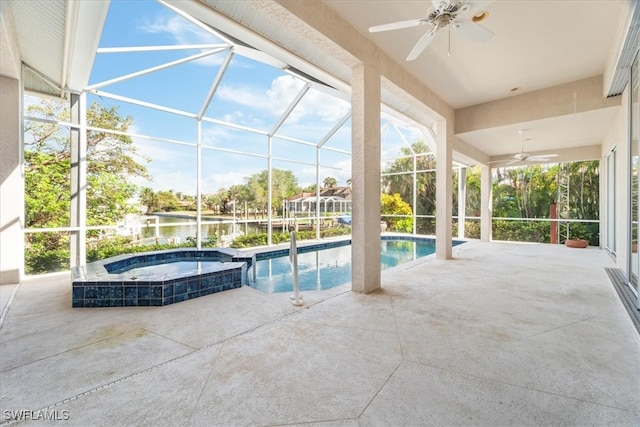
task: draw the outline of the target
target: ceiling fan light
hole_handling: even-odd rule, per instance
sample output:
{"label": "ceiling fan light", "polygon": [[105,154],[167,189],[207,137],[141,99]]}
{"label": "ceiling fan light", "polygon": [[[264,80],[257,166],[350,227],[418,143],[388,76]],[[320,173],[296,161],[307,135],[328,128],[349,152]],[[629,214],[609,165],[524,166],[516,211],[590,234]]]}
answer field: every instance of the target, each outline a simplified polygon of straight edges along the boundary
{"label": "ceiling fan light", "polygon": [[472,22],[478,23],[479,22],[483,21],[489,16],[489,12],[485,11],[484,11],[477,13],[471,18]]}

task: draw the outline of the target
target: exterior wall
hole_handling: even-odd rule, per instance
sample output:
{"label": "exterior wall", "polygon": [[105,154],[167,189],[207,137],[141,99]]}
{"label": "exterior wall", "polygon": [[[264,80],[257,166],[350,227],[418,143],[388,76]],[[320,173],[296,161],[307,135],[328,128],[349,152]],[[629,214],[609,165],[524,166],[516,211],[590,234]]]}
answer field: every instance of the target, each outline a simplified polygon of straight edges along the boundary
{"label": "exterior wall", "polygon": [[455,133],[459,134],[472,131],[556,117],[590,111],[599,109],[620,106],[620,97],[602,98],[602,75],[590,78],[503,99],[456,110],[455,119]]}
{"label": "exterior wall", "polygon": [[607,237],[607,223],[609,219],[607,213],[607,200],[611,197],[615,198],[616,215],[614,219],[616,226],[616,248],[615,261],[617,266],[627,272],[627,261],[629,254],[629,212],[630,208],[629,191],[629,152],[630,142],[628,137],[629,121],[629,110],[628,105],[630,93],[628,85],[621,97],[621,107],[613,122],[609,131],[602,144],[602,150],[601,165],[606,165],[606,157],[615,146],[616,150],[616,173],[615,177],[616,193],[612,195],[607,193],[606,180],[606,172],[601,174],[601,215],[600,227],[602,239],[601,244],[604,248]]}
{"label": "exterior wall", "polygon": [[16,79],[0,76],[0,132],[0,276],[0,285],[18,283],[23,275],[24,267],[23,255],[24,251],[23,227],[24,213],[24,185],[21,168],[22,158],[22,132],[21,119],[22,103],[21,82]]}

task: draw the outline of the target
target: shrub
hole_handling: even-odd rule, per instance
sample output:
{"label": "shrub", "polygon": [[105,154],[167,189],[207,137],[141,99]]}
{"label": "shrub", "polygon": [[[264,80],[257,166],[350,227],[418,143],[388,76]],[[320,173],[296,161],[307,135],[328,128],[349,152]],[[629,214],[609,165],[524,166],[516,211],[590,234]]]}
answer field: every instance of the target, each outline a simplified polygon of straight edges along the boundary
{"label": "shrub", "polygon": [[481,221],[466,221],[465,224],[465,237],[473,239],[478,239],[481,237],[480,222]]}
{"label": "shrub", "polygon": [[323,230],[321,230],[321,237],[325,238],[328,237],[341,236],[346,235],[350,235],[352,231],[350,226],[344,226],[340,227],[334,227]]}
{"label": "shrub", "polygon": [[525,221],[494,220],[492,224],[492,233],[493,239],[498,240],[548,243],[550,240],[550,226],[549,222]]}
{"label": "shrub", "polygon": [[[268,235],[267,233],[256,233],[239,236],[230,244],[230,247],[238,249],[259,246],[263,246],[267,245]],[[321,230],[321,238],[344,235],[347,235],[351,233],[351,227],[335,227]],[[286,233],[272,233],[272,240],[273,244],[278,244],[288,242],[290,239],[290,233],[284,232]],[[298,241],[307,240],[312,240],[316,238],[316,232],[313,230],[298,231],[296,237]]]}
{"label": "shrub", "polygon": [[[401,198],[400,194],[396,193],[392,195],[383,193],[381,196],[381,214],[383,218],[387,223],[390,231],[407,232],[412,232],[413,228],[413,213],[410,205]],[[387,216],[385,215],[406,215],[405,217]]]}
{"label": "shrub", "polygon": [[195,247],[195,243],[190,241],[188,238],[186,243],[176,245],[172,244],[132,245],[131,239],[124,237],[115,237],[94,242],[95,246],[87,250],[87,262],[89,262],[109,258],[121,254],[136,253],[177,248]]}

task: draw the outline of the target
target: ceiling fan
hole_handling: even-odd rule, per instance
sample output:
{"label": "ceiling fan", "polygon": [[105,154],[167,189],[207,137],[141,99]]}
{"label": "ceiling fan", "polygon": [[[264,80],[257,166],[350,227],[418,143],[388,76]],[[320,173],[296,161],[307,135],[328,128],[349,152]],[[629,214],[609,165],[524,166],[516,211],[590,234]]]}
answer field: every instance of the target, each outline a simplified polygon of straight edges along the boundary
{"label": "ceiling fan", "polygon": [[553,154],[533,155],[524,152],[524,142],[525,140],[524,135],[527,129],[521,129],[517,131],[521,136],[521,151],[513,155],[513,160],[502,160],[492,161],[489,163],[500,163],[507,162],[506,165],[510,165],[515,163],[527,161],[538,162],[547,162],[551,160],[551,158],[558,157],[558,154]]}
{"label": "ceiling fan", "polygon": [[406,60],[411,61],[417,58],[435,38],[438,30],[448,27],[471,39],[481,42],[488,42],[495,35],[488,29],[476,22],[484,18],[487,14],[473,16],[469,19],[465,17],[493,2],[495,0],[432,0],[432,7],[430,7],[426,18],[409,20],[396,22],[370,27],[369,32],[380,32],[408,28],[427,24],[432,27],[418,41],[410,52]]}

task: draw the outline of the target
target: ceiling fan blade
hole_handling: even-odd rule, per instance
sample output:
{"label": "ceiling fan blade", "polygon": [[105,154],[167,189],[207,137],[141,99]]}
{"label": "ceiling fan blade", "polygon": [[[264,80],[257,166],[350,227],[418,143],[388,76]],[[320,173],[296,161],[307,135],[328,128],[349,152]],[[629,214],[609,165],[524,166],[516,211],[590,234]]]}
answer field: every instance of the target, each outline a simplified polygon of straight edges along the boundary
{"label": "ceiling fan blade", "polygon": [[558,154],[549,154],[547,155],[539,155],[529,156],[527,159],[527,160],[532,161],[547,161],[551,159],[552,158],[558,157]]}
{"label": "ceiling fan blade", "polygon": [[461,20],[456,20],[453,24],[453,29],[458,32],[464,36],[476,41],[481,42],[488,42],[495,35],[490,30],[483,26],[479,24],[475,23],[471,21]]}
{"label": "ceiling fan blade", "polygon": [[427,23],[427,21],[422,19],[414,19],[410,20],[396,22],[375,26],[369,27],[369,32],[373,33],[407,28],[418,26],[422,25]]}
{"label": "ceiling fan blade", "polygon": [[428,46],[435,38],[437,31],[438,27],[434,27],[432,30],[424,34],[418,41],[410,52],[406,59],[407,61],[411,61],[417,58]]}
{"label": "ceiling fan blade", "polygon": [[462,2],[461,7],[460,5],[461,10],[465,13],[472,13],[478,10],[482,9],[486,6],[494,2],[496,0],[469,0]]}

